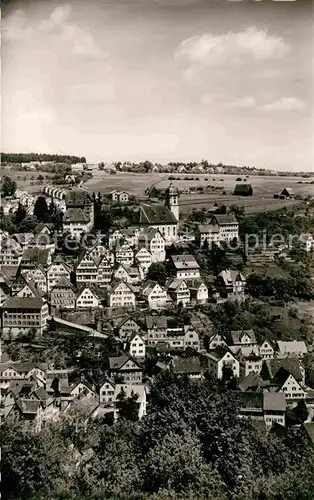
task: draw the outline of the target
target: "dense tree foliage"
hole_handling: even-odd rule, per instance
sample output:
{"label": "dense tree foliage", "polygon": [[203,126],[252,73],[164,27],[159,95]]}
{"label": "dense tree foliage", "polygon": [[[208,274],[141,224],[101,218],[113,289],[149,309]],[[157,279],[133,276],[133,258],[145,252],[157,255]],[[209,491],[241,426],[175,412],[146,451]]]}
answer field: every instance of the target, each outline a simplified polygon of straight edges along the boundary
{"label": "dense tree foliage", "polygon": [[[121,418],[112,426],[100,421],[84,425],[86,415],[78,410],[62,417],[60,421],[34,435],[8,424],[1,427],[2,457],[2,491],[7,499],[38,498],[104,498],[109,499],[130,498],[167,498],[223,500],[240,499],[255,500],[298,499],[311,500],[314,494],[313,454],[304,438],[301,427],[287,429],[281,438],[274,433],[266,435],[255,428],[250,421],[237,418],[239,403],[235,392],[215,392],[208,380],[179,379],[169,373],[157,377],[151,389],[151,402],[147,416],[137,423]],[[74,450],[78,456],[73,459]]]}
{"label": "dense tree foliage", "polygon": [[4,197],[8,197],[13,196],[17,188],[17,186],[16,182],[9,177],[7,176],[5,176],[2,181],[2,194]]}
{"label": "dense tree foliage", "polygon": [[148,270],[147,279],[155,281],[161,285],[165,285],[168,275],[166,266],[162,263],[152,263]]}
{"label": "dense tree foliage", "polygon": [[63,163],[61,162],[70,163],[86,163],[86,157],[80,157],[72,155],[45,154],[33,153],[1,153],[1,159],[2,163],[17,163],[40,162],[54,162]]}

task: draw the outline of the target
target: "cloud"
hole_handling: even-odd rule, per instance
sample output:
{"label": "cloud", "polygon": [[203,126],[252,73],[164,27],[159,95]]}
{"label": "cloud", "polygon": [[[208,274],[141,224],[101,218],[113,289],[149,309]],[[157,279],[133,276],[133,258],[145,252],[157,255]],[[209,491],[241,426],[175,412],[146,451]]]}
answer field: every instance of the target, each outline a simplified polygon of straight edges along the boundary
{"label": "cloud", "polygon": [[114,101],[116,92],[114,82],[105,81],[88,84],[78,84],[70,86],[68,90],[69,94],[69,99],[77,101]]}
{"label": "cloud", "polygon": [[306,102],[296,97],[281,97],[281,98],[277,100],[264,105],[260,109],[264,111],[299,111],[305,109],[307,105]]}
{"label": "cloud", "polygon": [[3,23],[3,35],[6,40],[13,41],[22,41],[28,38],[33,38],[37,40],[36,35],[40,34],[44,36],[50,35],[63,42],[70,50],[74,56],[86,58],[99,58],[102,54],[95,41],[93,35],[84,28],[70,21],[72,10],[71,5],[66,4],[57,7],[51,12],[47,19],[43,19],[39,24],[35,25],[28,19],[24,11],[18,10],[5,19]]}
{"label": "cloud", "polygon": [[252,59],[258,62],[265,61],[269,59],[276,59],[284,57],[289,51],[289,47],[282,38],[268,34],[268,32],[263,30],[259,30],[255,27],[251,27],[243,31],[237,32],[229,32],[225,34],[217,35],[210,33],[194,36],[183,41],[176,50],[174,56],[175,62],[180,65],[201,69],[208,67],[242,64],[246,59]]}
{"label": "cloud", "polygon": [[253,108],[255,104],[255,100],[254,98],[250,96],[245,96],[247,97],[243,97],[230,102],[226,104],[226,107],[230,108],[241,109],[249,109]]}

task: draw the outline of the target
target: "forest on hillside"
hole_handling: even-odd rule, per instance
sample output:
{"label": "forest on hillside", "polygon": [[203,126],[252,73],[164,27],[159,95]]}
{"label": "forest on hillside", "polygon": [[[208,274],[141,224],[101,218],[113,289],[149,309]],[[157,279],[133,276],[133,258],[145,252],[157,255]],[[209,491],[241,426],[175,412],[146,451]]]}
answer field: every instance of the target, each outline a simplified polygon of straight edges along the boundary
{"label": "forest on hillside", "polygon": [[19,163],[42,162],[46,162],[69,163],[69,164],[76,163],[86,163],[86,158],[73,155],[46,154],[39,153],[1,153],[1,164],[10,163]]}

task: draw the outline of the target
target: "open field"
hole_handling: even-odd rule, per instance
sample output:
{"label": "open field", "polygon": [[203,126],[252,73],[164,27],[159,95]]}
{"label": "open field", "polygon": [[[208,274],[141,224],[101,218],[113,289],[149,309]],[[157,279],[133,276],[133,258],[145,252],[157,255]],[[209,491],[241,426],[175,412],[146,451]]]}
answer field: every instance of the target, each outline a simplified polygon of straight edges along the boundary
{"label": "open field", "polygon": [[[247,182],[253,186],[253,196],[246,198],[232,195],[236,182],[236,176],[229,175],[189,174],[173,174],[174,177],[182,179],[173,181],[174,185],[180,189],[209,185],[224,188],[220,191],[214,191],[208,194],[182,194],[180,198],[180,205],[183,213],[189,212],[194,207],[205,207],[215,202],[227,205],[235,204],[245,207],[247,212],[256,212],[276,210],[285,206],[292,206],[301,202],[297,200],[278,200],[273,198],[274,194],[279,192],[285,187],[290,188],[298,195],[314,195],[314,184],[305,184],[310,180],[297,177],[277,177],[251,176],[247,177]],[[102,171],[93,172],[93,178],[85,184],[92,191],[107,193],[114,189],[126,190],[140,199],[145,199],[145,188],[154,186],[163,190],[170,184],[168,179],[171,174],[156,173],[150,174],[135,174],[124,172],[113,175],[108,174]],[[191,181],[183,180],[186,176],[200,179]],[[226,195],[222,195],[222,191],[226,191]]]}
{"label": "open field", "polygon": [[[18,171],[14,170],[10,167],[4,167],[0,166],[0,179],[4,176],[8,176],[15,180],[17,184],[17,188],[19,189],[28,191],[30,193],[34,193],[41,192],[44,186],[50,182],[45,178],[47,177],[51,178],[55,174],[45,172],[29,171]],[[45,180],[40,183],[37,180],[39,175],[43,176]]]}

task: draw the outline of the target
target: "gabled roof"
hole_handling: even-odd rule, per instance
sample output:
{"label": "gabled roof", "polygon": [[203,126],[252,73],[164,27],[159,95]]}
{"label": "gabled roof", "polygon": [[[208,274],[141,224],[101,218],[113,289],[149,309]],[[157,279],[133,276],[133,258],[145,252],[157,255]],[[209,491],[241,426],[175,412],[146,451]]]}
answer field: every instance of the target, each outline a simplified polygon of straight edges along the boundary
{"label": "gabled roof", "polygon": [[134,293],[134,290],[132,286],[124,281],[125,280],[114,280],[111,284],[111,288],[109,293],[113,293],[120,284],[122,284],[128,288],[129,288],[130,291]]}
{"label": "gabled roof", "polygon": [[272,380],[271,382],[272,384],[282,386],[287,380],[290,376],[293,376],[288,370],[282,367],[280,367],[275,376]]}
{"label": "gabled roof", "polygon": [[77,299],[82,295],[85,290],[89,290],[98,301],[99,299],[99,298],[98,294],[94,288],[88,285],[84,285],[78,292],[77,295]]}
{"label": "gabled roof", "polygon": [[192,279],[187,278],[185,281],[188,286],[190,290],[197,290],[201,287],[199,286],[205,285],[206,288],[208,288],[205,282],[201,279],[200,278]]}
{"label": "gabled roof", "polygon": [[50,231],[52,231],[54,227],[55,226],[51,223],[46,223],[40,222],[42,223],[38,223],[34,230],[34,234],[36,235],[42,232],[43,229],[46,228]]}
{"label": "gabled roof", "polygon": [[241,338],[245,335],[247,335],[249,337],[252,344],[256,344],[257,343],[255,333],[252,329],[248,329],[250,330],[239,330],[231,331],[231,335],[233,344],[236,345],[241,343]]}
{"label": "gabled roof", "polygon": [[161,225],[166,224],[177,224],[178,221],[170,209],[164,205],[159,204],[157,205],[142,204],[140,207],[139,218],[139,224]]}
{"label": "gabled roof", "polygon": [[43,265],[47,265],[49,259],[50,253],[48,249],[34,248],[27,248],[23,251],[21,263],[31,263],[35,263]]}
{"label": "gabled roof", "polygon": [[236,270],[227,269],[222,271],[217,275],[222,278],[225,284],[228,285],[232,284],[239,280],[243,282],[245,281],[245,278],[243,274]]}
{"label": "gabled roof", "polygon": [[152,227],[145,227],[142,231],[139,236],[139,241],[143,240],[147,241],[151,241],[155,236],[157,232],[161,238],[164,239],[160,231],[159,230]]}
{"label": "gabled roof", "polygon": [[63,288],[71,290],[74,292],[75,292],[75,288],[73,284],[64,276],[63,275],[59,281],[58,281],[56,285],[54,285],[51,291],[52,291],[59,288]]}
{"label": "gabled roof", "polygon": [[275,358],[267,360],[264,360],[262,368],[266,367],[268,372],[271,379],[275,377],[280,368],[285,368],[298,382],[302,381],[301,363],[300,363],[299,359],[291,357],[286,357],[284,358]]}
{"label": "gabled roof", "polygon": [[17,407],[19,408],[22,414],[31,414],[36,415],[40,407],[41,403],[39,400],[29,399],[17,399],[16,402]]}
{"label": "gabled roof", "polygon": [[87,191],[80,189],[74,189],[67,192],[65,200],[67,206],[89,205],[93,204],[93,201],[90,195]]}
{"label": "gabled roof", "polygon": [[160,284],[156,282],[151,280],[147,280],[143,285],[142,291],[143,295],[144,295],[148,296],[154,289],[156,286],[157,285],[163,291],[164,291],[164,287],[160,285]]}
{"label": "gabled roof", "polygon": [[124,355],[126,356],[114,357],[109,357],[109,369],[114,371],[119,370],[130,360],[138,367],[135,369],[142,369],[142,367],[136,360],[129,356]]}
{"label": "gabled roof", "polygon": [[175,291],[184,283],[189,291],[189,288],[185,280],[183,279],[178,279],[176,278],[169,282],[168,286],[168,290],[171,291]]}
{"label": "gabled roof", "polygon": [[230,353],[234,359],[235,357],[234,353],[232,353],[228,347],[224,346],[218,346],[214,349],[209,351],[209,353],[207,353],[207,356],[214,360],[218,361],[223,358],[223,357],[226,353]]}
{"label": "gabled roof", "polygon": [[256,390],[260,387],[261,387],[263,382],[261,378],[258,374],[254,372],[250,372],[238,385],[239,390],[243,392],[250,390]]}

